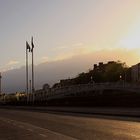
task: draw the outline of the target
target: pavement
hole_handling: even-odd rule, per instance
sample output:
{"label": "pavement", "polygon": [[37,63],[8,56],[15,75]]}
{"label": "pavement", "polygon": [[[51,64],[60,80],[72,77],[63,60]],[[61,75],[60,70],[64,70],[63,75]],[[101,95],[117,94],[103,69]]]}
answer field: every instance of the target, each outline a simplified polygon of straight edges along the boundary
{"label": "pavement", "polygon": [[133,108],[114,107],[72,107],[66,106],[68,107],[62,106],[40,106],[42,107],[36,106],[0,106],[0,108],[14,109],[21,110],[39,111],[42,112],[53,112],[70,113],[75,113],[86,114],[103,115],[117,116],[134,117],[140,117],[140,108],[133,107]]}
{"label": "pavement", "polygon": [[44,113],[26,110],[0,109],[0,140],[32,140],[30,139],[37,140],[74,140],[78,139],[85,140],[139,140],[140,138],[140,124],[139,120],[128,120],[127,117],[121,120],[116,117],[106,117],[94,115],[90,116],[83,116],[79,114],[77,117],[77,115],[73,113],[72,115],[68,114],[62,114],[64,113],[56,114],[48,113],[44,112]]}

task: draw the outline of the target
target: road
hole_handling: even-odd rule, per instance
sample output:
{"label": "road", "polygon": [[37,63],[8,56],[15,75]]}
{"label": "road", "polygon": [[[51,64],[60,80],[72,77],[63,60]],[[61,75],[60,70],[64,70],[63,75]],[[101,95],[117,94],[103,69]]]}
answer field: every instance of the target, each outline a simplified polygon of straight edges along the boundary
{"label": "road", "polygon": [[85,116],[73,114],[61,114],[63,113],[57,114],[45,113],[29,111],[17,110],[4,109],[0,109],[0,140],[32,140],[30,139],[37,140],[73,140],[77,139],[86,140],[139,140],[140,138],[140,122],[138,121],[132,121],[124,120],[116,118],[96,116],[92,115],[92,116],[89,115]]}

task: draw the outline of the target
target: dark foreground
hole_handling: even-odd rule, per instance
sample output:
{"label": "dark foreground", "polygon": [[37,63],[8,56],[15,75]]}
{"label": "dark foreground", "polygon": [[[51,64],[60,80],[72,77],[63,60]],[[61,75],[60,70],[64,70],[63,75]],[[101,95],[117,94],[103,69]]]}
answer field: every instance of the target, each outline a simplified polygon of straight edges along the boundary
{"label": "dark foreground", "polygon": [[84,117],[79,115],[57,114],[43,113],[27,111],[12,110],[6,109],[0,109],[0,140],[32,140],[30,139],[37,140],[71,140],[75,139],[92,140],[136,140],[140,139],[140,123],[137,121],[124,121],[113,118],[113,119],[109,117],[105,119],[104,117],[94,116],[86,116]]}

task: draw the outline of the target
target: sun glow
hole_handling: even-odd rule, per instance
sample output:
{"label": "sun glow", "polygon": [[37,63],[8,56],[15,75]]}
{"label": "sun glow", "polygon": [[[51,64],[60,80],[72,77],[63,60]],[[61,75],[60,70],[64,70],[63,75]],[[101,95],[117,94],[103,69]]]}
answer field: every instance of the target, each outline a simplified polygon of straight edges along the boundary
{"label": "sun glow", "polygon": [[128,34],[127,32],[128,36],[127,34],[122,40],[120,40],[119,44],[123,47],[130,49],[134,49],[138,48],[136,49],[140,48],[140,19],[139,17],[139,21],[137,21],[135,25],[134,23],[132,27],[131,25],[131,29],[130,27]]}

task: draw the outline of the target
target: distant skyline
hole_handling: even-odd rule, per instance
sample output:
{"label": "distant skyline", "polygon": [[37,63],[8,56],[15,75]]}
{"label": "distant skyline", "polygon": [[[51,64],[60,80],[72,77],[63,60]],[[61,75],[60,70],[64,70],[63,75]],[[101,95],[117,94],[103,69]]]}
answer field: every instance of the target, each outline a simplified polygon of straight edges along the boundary
{"label": "distant skyline", "polygon": [[25,43],[27,40],[30,44],[31,36],[35,37],[34,38],[35,48],[35,64],[37,65],[44,62],[49,62],[63,60],[72,58],[76,56],[80,58],[84,55],[98,54],[102,54],[103,61],[107,61],[116,59],[116,61],[119,60],[126,62],[130,66],[136,63],[140,62],[140,1],[138,0],[71,0],[0,0],[0,20],[1,18],[0,27],[0,71],[6,71],[10,69],[18,68],[25,65]]}

